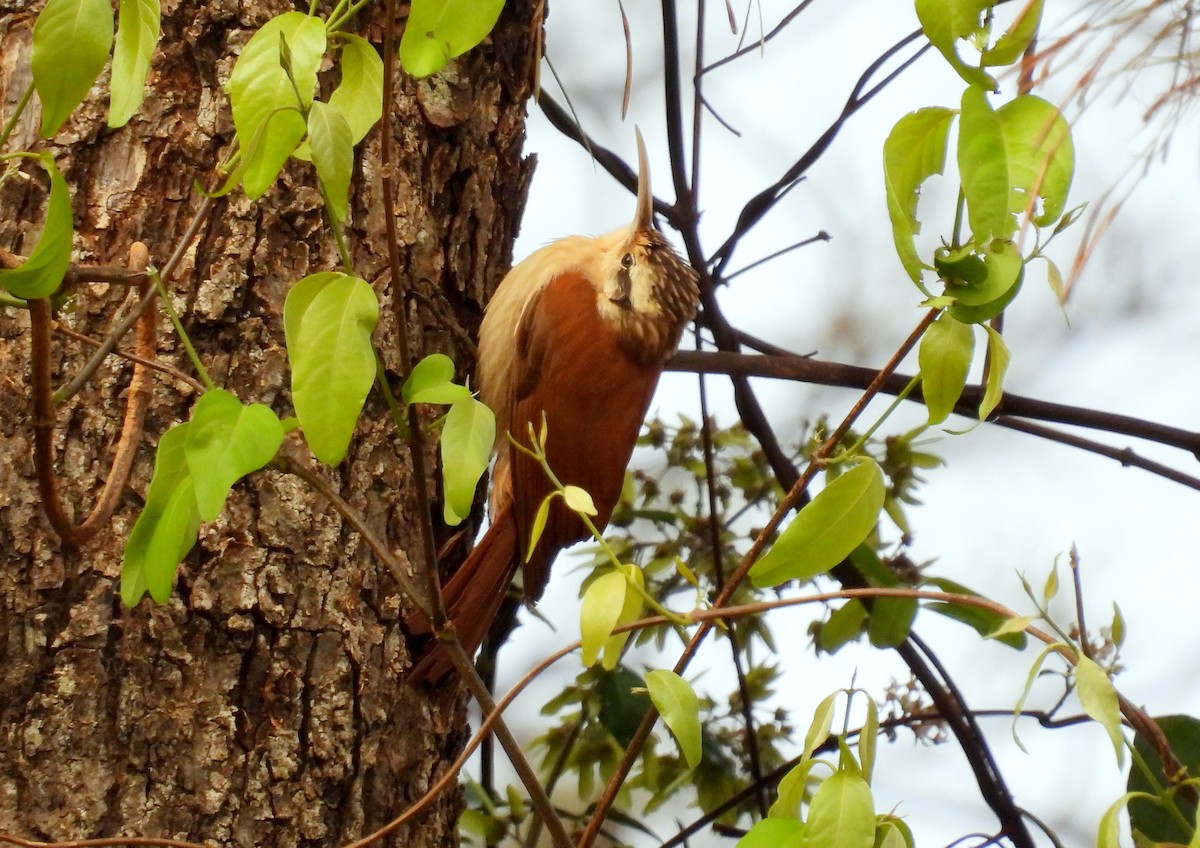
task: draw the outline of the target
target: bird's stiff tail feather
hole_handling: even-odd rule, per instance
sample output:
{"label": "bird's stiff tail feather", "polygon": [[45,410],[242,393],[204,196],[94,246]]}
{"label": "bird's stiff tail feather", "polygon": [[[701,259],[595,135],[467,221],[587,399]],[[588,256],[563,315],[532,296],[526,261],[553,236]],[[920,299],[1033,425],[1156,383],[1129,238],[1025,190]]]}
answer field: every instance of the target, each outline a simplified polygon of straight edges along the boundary
{"label": "bird's stiff tail feather", "polygon": [[[519,561],[518,533],[509,508],[505,508],[493,517],[493,522],[477,546],[442,589],[443,602],[448,616],[454,627],[458,640],[469,657],[473,655],[485,639],[505,597]],[[454,667],[447,649],[433,639],[410,672],[409,681],[435,683],[449,674]]]}

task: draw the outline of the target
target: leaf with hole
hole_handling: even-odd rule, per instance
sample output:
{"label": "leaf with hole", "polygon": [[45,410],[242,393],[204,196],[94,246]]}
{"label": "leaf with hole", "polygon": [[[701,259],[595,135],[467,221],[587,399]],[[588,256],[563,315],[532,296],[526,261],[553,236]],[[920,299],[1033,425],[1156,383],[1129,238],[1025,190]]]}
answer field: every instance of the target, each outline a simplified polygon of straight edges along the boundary
{"label": "leaf with hole", "polygon": [[807,504],[782,532],[779,538],[766,554],[750,571],[752,582],[759,588],[778,585],[789,580],[807,580],[828,570],[843,560],[864,540],[874,527],[882,508],[886,491],[882,472],[875,462],[868,459],[858,464],[831,482]]}
{"label": "leaf with hole", "polygon": [[48,297],[58,290],[69,267],[73,236],[73,214],[68,186],[50,154],[44,153],[36,157],[50,177],[50,191],[45,222],[40,238],[25,262],[15,269],[0,269],[0,286],[18,297],[26,299]]}
{"label": "leaf with hole", "polygon": [[996,83],[987,73],[966,63],[957,53],[958,41],[976,36],[982,31],[983,24],[981,18],[983,11],[992,6],[995,0],[916,0],[915,7],[922,28],[930,42],[969,85],[995,89]]}
{"label": "leaf with hole", "polygon": [[1016,62],[1033,42],[1042,18],[1044,0],[1028,0],[1019,12],[1017,17],[1005,32],[992,47],[983,52],[980,63],[984,66],[1005,66]]}
{"label": "leaf with hole", "polygon": [[449,60],[466,52],[480,43],[493,30],[505,0],[413,0],[400,45],[399,54],[403,69],[414,77],[424,77],[440,71]]}
{"label": "leaf with hole", "polygon": [[1036,226],[1047,226],[1058,220],[1064,209],[1073,177],[1075,154],[1069,125],[1058,109],[1047,101],[1034,95],[1024,94],[1001,106],[996,115],[1004,146],[1012,192],[1009,201],[1010,211],[1017,214],[1028,212]]}

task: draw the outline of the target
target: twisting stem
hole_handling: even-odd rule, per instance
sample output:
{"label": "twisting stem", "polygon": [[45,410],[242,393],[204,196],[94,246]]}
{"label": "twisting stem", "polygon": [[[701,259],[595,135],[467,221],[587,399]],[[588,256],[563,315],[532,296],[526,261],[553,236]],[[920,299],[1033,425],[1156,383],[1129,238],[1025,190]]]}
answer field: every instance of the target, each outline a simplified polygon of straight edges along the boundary
{"label": "twisting stem", "polygon": [[[736,569],[712,603],[713,610],[724,606],[745,578],[787,516],[801,499],[823,462],[833,451],[868,404],[880,391],[884,383],[940,313],[931,309],[900,346],[828,439],[820,446],[762,531],[758,534]],[[655,723],[658,713],[652,706],[647,711],[626,748],[621,761],[598,801],[579,843],[579,848],[591,848],[609,811]],[[696,630],[674,668],[676,674],[682,674],[715,624],[710,620],[704,620]]]}
{"label": "twisting stem", "polygon": [[[34,415],[35,462],[39,491],[45,513],[56,534],[68,545],[81,545],[91,538],[107,524],[115,511],[129,476],[141,437],[145,413],[150,401],[152,387],[146,364],[135,362],[126,400],[125,415],[111,466],[95,505],[84,522],[76,526],[67,514],[60,497],[54,466],[55,401],[51,391],[51,350],[50,337],[52,322],[50,299],[29,300],[31,319],[31,375]],[[136,352],[144,360],[153,359],[156,353],[154,312],[145,312],[138,322]],[[145,244],[137,242],[130,248],[129,268],[140,273],[146,269],[149,257]],[[142,275],[141,291],[152,290],[149,278]]]}

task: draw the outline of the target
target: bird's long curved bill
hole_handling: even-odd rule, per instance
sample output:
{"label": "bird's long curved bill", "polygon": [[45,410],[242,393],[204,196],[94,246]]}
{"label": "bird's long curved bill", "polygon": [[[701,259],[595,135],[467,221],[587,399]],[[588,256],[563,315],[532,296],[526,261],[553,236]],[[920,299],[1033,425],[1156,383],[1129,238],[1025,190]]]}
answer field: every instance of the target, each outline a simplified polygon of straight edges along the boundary
{"label": "bird's long curved bill", "polygon": [[647,230],[653,227],[653,199],[647,153],[640,130],[635,129],[638,157],[639,173],[637,203],[633,224],[634,230]]}

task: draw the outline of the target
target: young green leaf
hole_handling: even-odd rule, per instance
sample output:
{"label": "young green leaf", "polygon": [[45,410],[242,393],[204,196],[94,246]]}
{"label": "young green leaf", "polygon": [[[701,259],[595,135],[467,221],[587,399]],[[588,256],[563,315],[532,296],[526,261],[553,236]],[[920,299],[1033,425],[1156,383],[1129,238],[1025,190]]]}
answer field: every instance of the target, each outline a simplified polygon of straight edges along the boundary
{"label": "young green leaf", "polygon": [[645,679],[650,697],[679,746],[689,767],[694,768],[700,763],[702,752],[702,736],[699,715],[699,702],[694,690],[682,677],[670,670],[658,669],[646,672]]}
{"label": "young green leaf", "polygon": [[292,360],[292,388],[293,402],[307,441],[318,459],[329,465],[336,465],[344,458],[361,409],[375,377],[376,363],[371,336],[378,319],[378,302],[371,286],[359,277],[340,276],[320,288],[303,312],[290,353]]}
{"label": "young green leaf", "polygon": [[1025,633],[1027,629],[1035,620],[1035,616],[1015,616],[1004,618],[997,628],[986,635],[986,638],[997,639],[1012,634],[1021,633]]}
{"label": "young green leaf", "polygon": [[177,566],[196,542],[200,520],[194,489],[185,455],[185,448],[190,422],[173,426],[161,436],[156,453],[154,470],[142,510],[127,540],[122,563],[121,596],[124,604],[132,608],[148,590],[155,602],[162,603],[168,599]]}
{"label": "young green leaf", "polygon": [[875,648],[893,648],[899,646],[908,638],[919,606],[915,598],[877,598],[872,607],[868,623],[868,639]]}
{"label": "young green leaf", "polygon": [[591,666],[596,663],[624,609],[627,594],[630,590],[626,576],[617,570],[603,574],[594,580],[585,593],[581,606],[581,637],[582,659],[585,666]]}
{"label": "young green leaf", "polygon": [[930,41],[969,85],[992,89],[996,87],[995,81],[981,69],[967,65],[957,53],[957,41],[974,36],[982,29],[981,13],[993,4],[996,0],[916,0],[915,8],[923,30]]}
{"label": "young green leaf", "polygon": [[36,158],[49,175],[51,184],[45,222],[41,236],[25,262],[15,269],[0,269],[0,286],[18,297],[27,299],[47,297],[57,291],[69,266],[73,237],[73,216],[69,190],[50,153],[43,153]]}
{"label": "young green leaf", "polygon": [[189,470],[195,486],[196,500],[202,521],[213,521],[221,511],[232,485],[246,475],[263,467],[274,458],[284,437],[282,424],[271,409],[261,404],[245,406],[232,394],[223,390],[211,390],[203,395],[196,405],[185,445],[185,453]]}
{"label": "young green leaf", "polygon": [[1028,0],[1010,27],[992,47],[983,53],[981,60],[982,66],[1004,66],[1012,64],[1027,50],[1033,39],[1041,22],[1044,0]]}
{"label": "young green leaf", "polygon": [[312,159],[331,215],[337,223],[344,223],[347,217],[349,187],[353,166],[353,141],[350,128],[339,110],[328,104],[314,100],[309,111],[307,129]]}
{"label": "young green leaf", "polygon": [[954,268],[969,267],[971,262],[979,273],[977,277],[967,280],[952,275],[943,275],[947,283],[945,293],[953,296],[958,303],[968,306],[980,306],[994,302],[1017,284],[1022,276],[1024,260],[1017,247],[1011,240],[996,238],[991,240],[980,256],[971,254],[955,265],[947,262],[934,262],[940,272]]}
{"label": "young green leaf", "polygon": [[152,57],[160,35],[160,0],[120,0],[117,31],[112,63],[108,125],[111,129],[124,126],[136,112],[144,98],[146,82]]}
{"label": "young green leaf", "polygon": [[1117,694],[1108,676],[1100,666],[1088,657],[1080,656],[1075,666],[1076,693],[1085,712],[1106,730],[1114,747],[1119,765],[1123,764],[1124,746],[1125,741],[1121,729],[1121,717]]}
{"label": "young green leaf", "polygon": [[[1048,226],[1061,216],[1066,203],[1074,169],[1074,149],[1069,126],[1059,110],[1049,102],[1037,96],[1025,94],[1003,105],[996,113],[1008,163],[1009,178],[1013,191],[1009,203],[1010,211],[1018,214],[1030,210],[1033,221],[1039,226]],[[1040,214],[1035,203],[1039,198],[1042,204]]]}
{"label": "young green leaf", "polygon": [[805,737],[802,761],[809,760],[820,746],[829,738],[838,692],[836,691],[826,696],[818,705],[814,712],[813,718],[807,731]]}
{"label": "young green leaf", "polygon": [[840,607],[834,610],[816,632],[815,643],[818,650],[833,654],[842,647],[860,636],[867,618],[867,610],[859,599],[850,599]]}
{"label": "young green leaf", "polygon": [[910,831],[901,819],[890,817],[882,817],[877,822],[875,848],[914,848],[915,842]]}
{"label": "young green leaf", "polygon": [[1002,399],[1004,378],[1011,360],[1011,354],[1000,333],[989,325],[983,325],[988,335],[989,366],[984,396],[979,406],[979,418],[984,421],[990,416]]}
{"label": "young green leaf", "polygon": [[784,846],[796,845],[806,829],[803,821],[793,818],[767,818],[759,821],[736,843],[735,848],[780,848]]}
{"label": "young green leaf", "polygon": [[503,7],[504,0],[413,0],[407,23],[401,41],[399,52],[402,68],[414,77],[424,77],[440,71],[449,60],[466,52],[480,43],[493,29]]}
{"label": "young green leaf", "polygon": [[810,803],[805,833],[797,843],[798,848],[873,848],[875,835],[875,814],[871,790],[865,779],[849,770],[839,770],[820,783]]}
{"label": "young green leaf", "polygon": [[588,492],[580,487],[572,485],[566,485],[563,490],[563,497],[567,507],[573,511],[591,516],[597,515],[597,511],[592,498]]}
{"label": "young green leaf", "polygon": [[864,695],[867,701],[866,716],[858,740],[859,756],[863,778],[869,783],[872,775],[875,762],[879,728],[879,712],[878,707],[874,699]]}
{"label": "young green leaf", "polygon": [[1005,142],[1000,120],[988,101],[984,88],[973,86],[965,90],[962,97],[957,159],[975,246],[985,246],[993,237],[1009,238],[1015,230],[1016,222],[1009,208],[1009,175]]}
{"label": "young green leaf", "polygon": [[329,98],[329,105],[340,111],[351,131],[352,144],[356,144],[363,139],[380,118],[382,114],[383,62],[373,46],[360,36],[340,32],[337,37],[342,43],[338,66],[341,74],[341,81]]}
{"label": "young green leaf", "polygon": [[444,354],[436,353],[428,355],[416,364],[402,388],[402,398],[406,404],[417,403],[451,404],[470,396],[470,392],[466,387],[453,383],[455,368],[452,360]]}
{"label": "young green leaf", "polygon": [[916,214],[921,186],[929,177],[944,172],[948,134],[955,111],[931,106],[906,115],[895,124],[884,145],[884,173],[888,208],[896,249],[903,266],[913,281],[927,294],[922,284],[922,264],[913,241],[921,226]]}
{"label": "young green leaf", "polygon": [[[644,610],[644,596],[645,580],[643,572],[637,565],[621,565],[620,570],[625,576],[628,584],[620,614],[612,629],[639,620]],[[633,634],[632,632],[613,633],[605,640],[601,660],[601,667],[607,671],[613,671],[617,666],[626,643]]]}
{"label": "young green leaf", "polygon": [[944,421],[953,410],[964,388],[974,350],[974,334],[972,328],[956,320],[950,315],[942,314],[925,332],[919,348],[918,357],[923,395],[929,414],[929,425],[935,425]]}
{"label": "young green leaf", "polygon": [[293,371],[297,368],[299,333],[301,323],[313,300],[326,286],[336,280],[348,278],[348,275],[335,271],[317,273],[305,277],[293,284],[286,295],[283,313],[285,340],[290,364]]}
{"label": "young green leaf", "polygon": [[113,39],[113,13],[109,0],[48,0],[34,24],[31,63],[32,79],[42,107],[40,134],[44,138],[49,138],[57,132],[84,98],[106,64]]}
{"label": "young green leaf", "polygon": [[545,529],[548,520],[550,507],[553,501],[560,496],[556,490],[546,495],[540,503],[532,524],[524,561],[529,563]]}
{"label": "young green leaf", "polygon": [[485,404],[468,395],[452,404],[446,417],[440,440],[444,497],[443,511],[445,522],[451,526],[458,524],[470,513],[477,484],[487,467],[495,437],[495,416]]}
{"label": "young green leaf", "polygon": [[886,493],[882,471],[874,461],[867,460],[852,468],[830,483],[803,508],[767,553],[750,571],[752,582],[759,588],[778,585],[788,580],[807,580],[830,569],[842,560],[865,539],[875,525]]}
{"label": "young green leaf", "polygon": [[[234,123],[242,148],[242,181],[247,195],[253,199],[260,197],[272,184],[289,155],[297,148],[306,131],[302,110],[307,110],[312,103],[317,81],[316,77],[326,45],[326,32],[322,20],[292,10],[271,19],[250,38],[236,62],[228,84]],[[284,68],[280,37],[288,46],[290,74]]]}
{"label": "young green leaf", "polygon": [[809,776],[815,766],[821,763],[806,756],[781,779],[776,790],[776,798],[769,809],[768,816],[772,819],[799,819],[802,806],[809,796]]}

